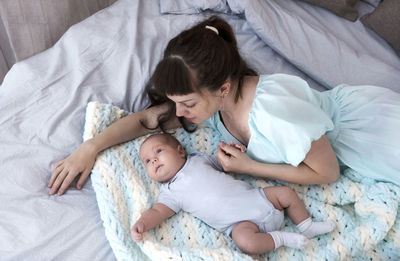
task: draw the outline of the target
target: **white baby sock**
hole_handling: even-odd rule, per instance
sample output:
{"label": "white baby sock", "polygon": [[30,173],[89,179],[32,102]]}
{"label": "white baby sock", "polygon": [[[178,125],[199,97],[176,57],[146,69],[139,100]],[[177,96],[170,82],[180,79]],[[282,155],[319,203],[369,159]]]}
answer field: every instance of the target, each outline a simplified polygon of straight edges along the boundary
{"label": "white baby sock", "polygon": [[302,234],[308,238],[313,238],[314,236],[330,232],[336,227],[335,223],[331,221],[319,222],[313,222],[310,217],[305,220],[299,224],[298,223],[297,227]]}
{"label": "white baby sock", "polygon": [[275,245],[275,249],[280,248],[278,247],[284,246],[301,249],[299,248],[304,248],[310,241],[308,238],[302,235],[297,233],[287,232],[278,231],[274,231],[272,232],[268,232],[272,237],[274,241]]}

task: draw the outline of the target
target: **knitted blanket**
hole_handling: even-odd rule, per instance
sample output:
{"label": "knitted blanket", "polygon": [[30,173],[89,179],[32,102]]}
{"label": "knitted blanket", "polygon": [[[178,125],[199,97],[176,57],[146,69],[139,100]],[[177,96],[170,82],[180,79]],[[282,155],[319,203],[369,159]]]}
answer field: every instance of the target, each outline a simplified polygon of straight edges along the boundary
{"label": "knitted blanket", "polygon": [[[357,173],[348,169],[343,171],[338,181],[332,184],[315,186],[303,185],[288,185],[298,192],[314,221],[329,220],[336,222],[337,228],[331,233],[313,238],[311,244],[303,250],[299,250],[283,247],[264,255],[250,256],[241,252],[230,239],[189,214],[181,211],[154,229],[146,233],[143,242],[135,243],[130,236],[131,227],[140,216],[143,211],[151,207],[156,202],[159,191],[159,184],[149,179],[138,155],[139,148],[144,137],[109,148],[98,155],[91,177],[106,235],[118,260],[253,260],[400,260],[400,216],[398,210],[400,199],[400,188],[392,184],[367,180]],[[84,140],[91,138],[117,119],[128,114],[115,106],[93,102],[87,106]],[[175,130],[174,135],[182,144],[188,153],[196,151],[211,154],[215,152],[220,139],[219,134],[205,127],[199,127],[197,131],[190,134],[179,128]],[[238,175],[234,178],[239,178],[255,186],[263,187],[280,184],[274,181],[258,179],[243,175]],[[285,216],[284,231],[297,231],[293,223]]]}

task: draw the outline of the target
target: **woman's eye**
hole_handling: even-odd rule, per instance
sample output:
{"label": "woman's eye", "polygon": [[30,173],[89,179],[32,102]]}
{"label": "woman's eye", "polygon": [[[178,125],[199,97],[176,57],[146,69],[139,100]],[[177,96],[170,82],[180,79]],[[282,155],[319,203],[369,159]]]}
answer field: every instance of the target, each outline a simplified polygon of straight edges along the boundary
{"label": "woman's eye", "polygon": [[194,106],[197,104],[188,105],[185,104],[185,107],[190,108],[196,107]]}

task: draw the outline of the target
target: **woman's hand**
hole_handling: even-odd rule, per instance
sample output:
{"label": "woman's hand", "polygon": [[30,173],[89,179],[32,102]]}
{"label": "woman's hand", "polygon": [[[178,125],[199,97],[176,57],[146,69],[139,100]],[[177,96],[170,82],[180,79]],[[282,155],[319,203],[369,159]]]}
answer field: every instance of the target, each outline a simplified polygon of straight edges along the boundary
{"label": "woman's hand", "polygon": [[144,226],[144,225],[141,221],[135,223],[131,230],[131,235],[132,239],[136,242],[139,242],[143,240]]}
{"label": "woman's hand", "polygon": [[58,195],[62,195],[68,188],[75,178],[80,174],[80,177],[77,183],[77,188],[81,189],[92,169],[97,155],[97,151],[95,150],[93,145],[90,140],[83,143],[70,155],[66,158],[56,163],[55,165],[48,185],[51,189],[49,193],[54,195],[58,190]]}
{"label": "woman's hand", "polygon": [[233,142],[229,145],[224,142],[220,142],[217,152],[217,158],[220,165],[224,171],[229,172],[242,173],[246,173],[246,168],[252,160],[248,157],[246,153],[244,153],[246,149],[244,145],[238,144],[233,144]]}
{"label": "woman's hand", "polygon": [[241,152],[245,152],[246,151],[246,147],[244,145],[240,144],[241,143],[236,144],[232,141],[230,141],[230,146],[235,148],[241,151]]}
{"label": "woman's hand", "polygon": [[[164,103],[139,112],[130,114],[114,122],[94,138],[83,143],[68,157],[56,163],[48,186],[51,187],[50,194],[58,193],[60,196],[64,193],[76,177],[80,174],[80,177],[77,183],[77,188],[80,190],[92,170],[98,152],[117,144],[131,140],[154,131],[144,127],[141,122],[143,122],[148,126],[153,127],[157,126],[159,116],[164,113],[169,109],[169,105]],[[165,126],[167,129],[179,127],[180,123],[177,117],[174,117],[167,121]]]}

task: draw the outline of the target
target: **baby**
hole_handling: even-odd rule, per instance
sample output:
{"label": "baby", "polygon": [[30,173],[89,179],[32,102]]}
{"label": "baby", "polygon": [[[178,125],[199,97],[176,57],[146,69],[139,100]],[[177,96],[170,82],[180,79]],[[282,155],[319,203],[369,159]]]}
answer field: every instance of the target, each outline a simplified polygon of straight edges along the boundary
{"label": "baby", "polygon": [[[309,238],[332,231],[336,227],[332,221],[320,222],[313,222],[309,216],[305,207],[296,193],[291,188],[283,186],[256,188],[241,180],[237,180],[221,171],[219,166],[214,158],[204,154],[196,153],[186,156],[184,149],[173,136],[165,134],[156,134],[146,139],[140,147],[140,157],[145,166],[150,178],[162,183],[158,202],[150,209],[144,212],[132,228],[132,239],[137,242],[143,240],[143,233],[155,227],[163,221],[181,210],[188,212],[217,230],[231,237],[240,250],[249,254],[261,254],[280,247],[285,246],[296,248],[304,248],[309,242]],[[283,223],[284,216],[283,211],[284,209],[301,233],[295,233],[279,231]]]}

